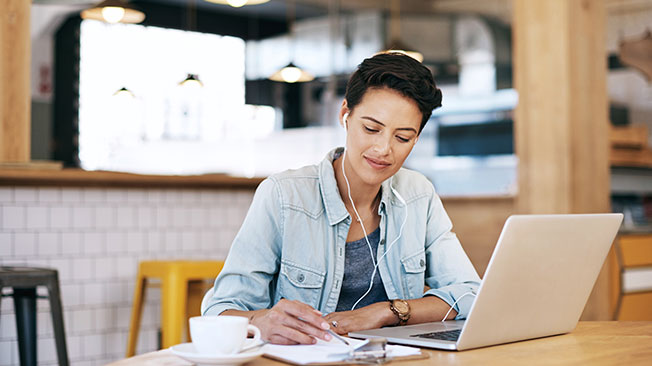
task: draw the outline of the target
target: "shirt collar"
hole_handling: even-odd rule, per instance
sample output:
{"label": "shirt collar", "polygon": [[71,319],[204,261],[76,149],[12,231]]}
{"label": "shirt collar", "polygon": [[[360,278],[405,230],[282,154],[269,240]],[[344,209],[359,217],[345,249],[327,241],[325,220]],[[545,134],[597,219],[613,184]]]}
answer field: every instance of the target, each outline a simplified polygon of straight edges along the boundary
{"label": "shirt collar", "polygon": [[[344,151],[344,147],[339,147],[330,151],[322,161],[319,166],[319,174],[320,188],[326,212],[330,225],[335,225],[344,220],[350,216],[341,198],[335,177],[333,166],[333,161],[341,155]],[[387,206],[391,206],[397,204],[393,196],[390,186],[393,179],[390,177],[381,184],[381,200],[378,210],[378,214],[387,213]]]}

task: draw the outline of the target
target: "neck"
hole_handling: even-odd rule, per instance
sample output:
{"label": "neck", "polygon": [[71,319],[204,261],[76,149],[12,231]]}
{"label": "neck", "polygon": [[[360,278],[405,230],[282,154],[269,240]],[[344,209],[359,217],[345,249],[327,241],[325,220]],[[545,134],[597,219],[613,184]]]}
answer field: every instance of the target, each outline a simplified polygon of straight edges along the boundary
{"label": "neck", "polygon": [[[349,159],[344,159],[344,153],[340,157],[333,162],[334,172],[340,195],[349,212],[353,212],[350,198],[349,197],[349,186],[350,188],[350,195],[354,203],[356,208],[359,212],[363,210],[366,211],[370,210],[374,213],[377,209],[380,199],[380,184],[376,185],[370,185],[362,181],[352,168]],[[341,166],[344,160],[344,169],[346,169],[346,177],[349,183],[348,186]]]}

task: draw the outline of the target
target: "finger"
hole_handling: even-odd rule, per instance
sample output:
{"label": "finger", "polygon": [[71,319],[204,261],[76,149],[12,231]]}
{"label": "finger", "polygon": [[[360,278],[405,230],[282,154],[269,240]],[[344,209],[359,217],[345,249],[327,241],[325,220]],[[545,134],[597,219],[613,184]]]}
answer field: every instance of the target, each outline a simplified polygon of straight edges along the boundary
{"label": "finger", "polygon": [[312,344],[316,343],[316,339],[295,329],[286,326],[282,326],[277,330],[276,334],[288,339],[289,340],[295,342],[299,344]]}
{"label": "finger", "polygon": [[298,343],[284,337],[280,335],[275,334],[268,338],[268,341],[273,344],[286,345],[294,345],[298,344]]}
{"label": "finger", "polygon": [[316,312],[315,309],[305,304],[298,301],[287,301],[287,305],[284,306],[284,311],[289,314],[304,321],[319,329],[324,329],[326,330],[330,328],[329,323],[324,320],[321,315]]}
{"label": "finger", "polygon": [[288,316],[285,321],[284,325],[300,331],[305,334],[315,337],[328,341],[331,339],[331,335],[329,334],[321,328],[317,328],[301,319]]}

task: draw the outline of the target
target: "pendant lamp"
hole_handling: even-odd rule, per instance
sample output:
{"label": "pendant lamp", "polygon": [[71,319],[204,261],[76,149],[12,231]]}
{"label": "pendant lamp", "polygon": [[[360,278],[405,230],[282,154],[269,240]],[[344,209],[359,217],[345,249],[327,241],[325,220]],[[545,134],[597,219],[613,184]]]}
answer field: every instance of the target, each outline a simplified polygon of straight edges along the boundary
{"label": "pendant lamp", "polygon": [[644,35],[640,39],[632,40],[625,40],[620,42],[619,49],[619,56],[622,63],[640,70],[650,83],[652,80],[652,32],[648,29]]}
{"label": "pendant lamp", "polygon": [[203,87],[203,83],[199,80],[199,78],[197,74],[192,74],[188,73],[186,79],[185,79],[179,83],[180,86],[187,87]]}
{"label": "pendant lamp", "polygon": [[[274,81],[290,83],[301,82],[306,82],[314,80],[314,76],[308,72],[302,69],[290,61],[291,62],[270,76],[269,79]],[[294,21],[295,19],[294,10],[295,3],[288,1],[287,13],[288,23],[290,31],[291,55],[291,60],[293,60],[295,51],[294,38]]]}
{"label": "pendant lamp", "polygon": [[390,40],[386,45],[384,49],[385,50],[380,53],[397,52],[405,54],[422,63],[424,58],[422,54],[405,44],[400,37],[400,0],[391,0],[390,7]]}
{"label": "pendant lamp", "polygon": [[82,11],[80,16],[84,19],[88,19],[97,20],[113,24],[116,23],[141,23],[145,18],[145,14],[133,6],[128,4],[125,0],[105,0],[94,7]]}
{"label": "pendant lamp", "polygon": [[233,7],[238,8],[247,5],[256,5],[266,3],[270,1],[268,0],[205,0],[205,1],[218,4],[229,5]]}
{"label": "pendant lamp", "polygon": [[122,98],[135,98],[135,97],[134,93],[125,87],[122,87],[114,93],[113,94],[112,96]]}

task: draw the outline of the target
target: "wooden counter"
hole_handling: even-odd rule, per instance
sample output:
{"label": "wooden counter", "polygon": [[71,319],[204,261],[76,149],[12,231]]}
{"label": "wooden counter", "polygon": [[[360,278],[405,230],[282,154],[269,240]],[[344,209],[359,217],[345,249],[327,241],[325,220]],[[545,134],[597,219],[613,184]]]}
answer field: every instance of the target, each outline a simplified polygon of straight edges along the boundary
{"label": "wooden counter", "polygon": [[125,187],[148,188],[201,188],[212,189],[216,188],[237,189],[255,189],[264,178],[260,177],[251,178],[235,177],[223,174],[185,175],[150,175],[103,171],[87,171],[79,169],[45,170],[15,169],[0,169],[0,186],[56,186],[79,187]]}

